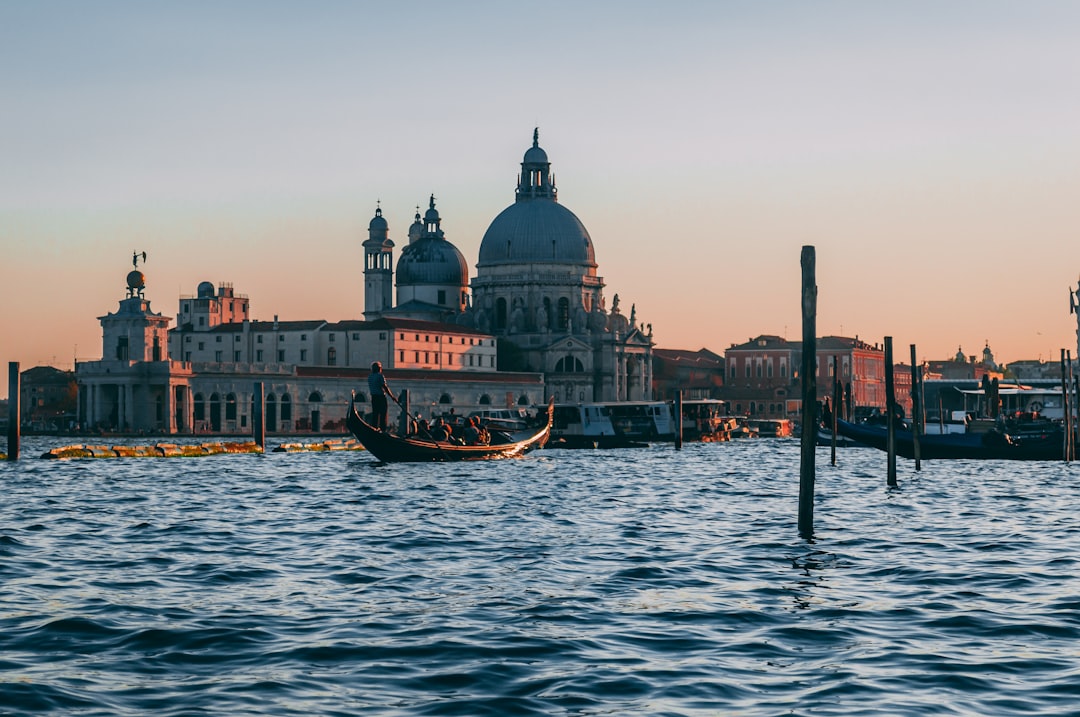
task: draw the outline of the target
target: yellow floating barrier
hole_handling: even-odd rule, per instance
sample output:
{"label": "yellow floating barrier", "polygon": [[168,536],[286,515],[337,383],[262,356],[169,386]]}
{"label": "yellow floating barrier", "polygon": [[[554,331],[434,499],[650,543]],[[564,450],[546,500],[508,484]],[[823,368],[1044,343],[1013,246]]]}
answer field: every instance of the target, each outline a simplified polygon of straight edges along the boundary
{"label": "yellow floating barrier", "polygon": [[197,445],[182,445],[170,443],[159,443],[152,445],[126,446],[109,446],[73,445],[51,449],[40,456],[45,459],[98,458],[111,458],[122,457],[129,458],[152,457],[199,457],[208,455],[261,453],[264,451],[253,441],[243,442],[209,443]]}

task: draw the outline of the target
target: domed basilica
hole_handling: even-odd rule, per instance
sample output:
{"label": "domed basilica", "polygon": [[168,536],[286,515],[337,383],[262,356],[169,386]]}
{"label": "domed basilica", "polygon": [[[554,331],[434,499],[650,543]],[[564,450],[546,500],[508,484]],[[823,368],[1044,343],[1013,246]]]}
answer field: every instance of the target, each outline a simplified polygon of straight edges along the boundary
{"label": "domed basilica", "polygon": [[418,211],[397,264],[397,302],[392,305],[394,245],[380,207],[369,225],[369,237],[363,244],[365,259],[365,320],[394,316],[454,323],[488,333],[500,338],[499,369],[544,373],[548,394],[563,402],[638,400],[649,398],[652,379],[652,329],[639,327],[633,307],[628,318],[622,313],[618,293],[607,308],[592,239],[577,215],[559,203],[547,153],[539,146],[538,131],[534,131],[532,145],[525,152],[513,203],[494,218],[483,237],[470,294],[468,269],[462,254],[445,238],[433,196],[423,218]]}

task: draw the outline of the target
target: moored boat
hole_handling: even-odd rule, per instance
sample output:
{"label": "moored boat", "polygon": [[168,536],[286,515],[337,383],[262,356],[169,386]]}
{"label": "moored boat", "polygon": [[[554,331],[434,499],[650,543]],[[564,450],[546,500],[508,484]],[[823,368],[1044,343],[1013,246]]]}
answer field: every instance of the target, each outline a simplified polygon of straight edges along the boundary
{"label": "moored boat", "polygon": [[[1032,460],[1062,460],[1064,452],[1063,432],[1060,426],[1048,422],[1038,430],[1027,429],[1011,433],[1007,430],[996,430],[980,433],[929,434],[919,436],[919,459]],[[875,425],[859,424],[837,420],[837,433],[867,446],[887,451],[887,428]],[[914,460],[914,440],[911,431],[897,429],[895,433],[895,449],[898,456]]]}
{"label": "moored boat", "polygon": [[483,445],[461,445],[447,441],[438,441],[431,437],[419,434],[404,436],[378,430],[362,419],[355,407],[355,402],[351,402],[346,418],[346,426],[368,451],[382,462],[425,462],[485,460],[518,457],[529,451],[543,446],[549,437],[552,423],[553,403],[549,403],[543,425],[519,432],[490,431],[490,443]]}

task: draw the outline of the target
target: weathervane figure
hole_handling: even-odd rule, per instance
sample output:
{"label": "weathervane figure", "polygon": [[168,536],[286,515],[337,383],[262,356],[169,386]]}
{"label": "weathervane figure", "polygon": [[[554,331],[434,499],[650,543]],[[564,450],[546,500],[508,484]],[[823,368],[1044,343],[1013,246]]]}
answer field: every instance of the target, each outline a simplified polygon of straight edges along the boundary
{"label": "weathervane figure", "polygon": [[[137,268],[140,256],[140,252],[133,252],[133,267]],[[141,254],[141,259],[145,265],[147,258],[147,254],[144,250]]]}

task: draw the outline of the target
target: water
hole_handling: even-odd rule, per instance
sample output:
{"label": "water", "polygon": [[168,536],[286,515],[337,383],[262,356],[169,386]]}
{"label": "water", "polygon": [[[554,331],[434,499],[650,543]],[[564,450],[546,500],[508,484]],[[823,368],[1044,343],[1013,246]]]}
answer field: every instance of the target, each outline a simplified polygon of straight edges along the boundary
{"label": "water", "polygon": [[235,455],[189,459],[40,460],[41,439],[24,439],[22,461],[0,465],[0,715],[1022,715],[1080,715],[1080,519],[1075,508],[1078,467],[1055,463],[935,462],[917,474],[901,459],[899,490],[886,489],[884,454],[847,448],[834,469],[819,452],[815,539],[807,543],[796,534],[799,443],[767,440],[618,451],[542,451],[522,460],[470,464],[377,466],[365,453]]}

